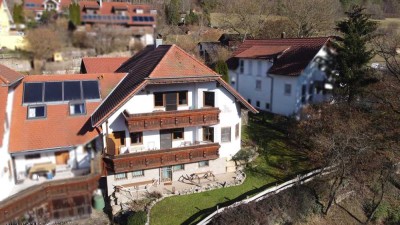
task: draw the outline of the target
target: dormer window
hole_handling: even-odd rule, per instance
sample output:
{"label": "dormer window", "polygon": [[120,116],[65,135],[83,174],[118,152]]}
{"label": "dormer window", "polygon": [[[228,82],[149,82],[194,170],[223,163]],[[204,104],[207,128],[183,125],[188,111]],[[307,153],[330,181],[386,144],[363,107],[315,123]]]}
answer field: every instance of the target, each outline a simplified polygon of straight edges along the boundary
{"label": "dormer window", "polygon": [[79,103],[70,103],[69,107],[70,115],[85,115],[86,113],[86,108],[85,103],[81,102]]}
{"label": "dormer window", "polygon": [[28,111],[27,115],[28,119],[34,119],[45,118],[46,116],[46,106],[44,105],[36,105],[32,106],[28,106]]}

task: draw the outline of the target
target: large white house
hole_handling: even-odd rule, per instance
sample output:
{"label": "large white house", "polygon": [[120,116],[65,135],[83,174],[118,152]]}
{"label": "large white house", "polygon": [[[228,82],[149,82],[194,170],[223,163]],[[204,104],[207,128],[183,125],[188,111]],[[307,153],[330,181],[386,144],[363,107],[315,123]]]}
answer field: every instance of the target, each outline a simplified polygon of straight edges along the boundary
{"label": "large white house", "polygon": [[328,79],[323,71],[321,71],[316,59],[326,56],[326,48],[329,41],[329,37],[321,37],[319,38],[271,39],[261,40],[245,40],[235,51],[232,58],[227,61],[229,69],[229,77],[231,86],[235,88],[250,104],[260,110],[267,111],[278,114],[288,116],[298,116],[302,108],[308,104],[317,103],[321,102],[330,98],[330,92],[326,88],[329,83]]}
{"label": "large white house", "polygon": [[182,175],[208,171],[216,175],[236,170],[228,167],[228,163],[231,159],[241,148],[241,108],[244,107],[253,112],[258,112],[231,87],[221,79],[219,75],[175,45],[162,45],[156,48],[148,47],[124,63],[116,72],[124,72],[128,74],[94,112],[91,117],[93,127],[101,129],[105,147],[104,161],[107,174],[108,195],[112,194],[116,186],[124,185],[129,186],[139,186],[148,182],[165,183],[178,180]]}

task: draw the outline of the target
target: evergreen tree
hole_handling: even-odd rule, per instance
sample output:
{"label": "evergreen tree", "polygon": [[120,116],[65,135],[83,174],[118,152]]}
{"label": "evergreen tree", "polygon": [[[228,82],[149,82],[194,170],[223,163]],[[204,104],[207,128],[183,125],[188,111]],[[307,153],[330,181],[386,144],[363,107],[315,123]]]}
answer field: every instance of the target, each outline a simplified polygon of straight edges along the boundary
{"label": "evergreen tree", "polygon": [[225,61],[221,60],[218,60],[216,63],[214,70],[219,74],[222,75],[222,79],[227,82],[229,82],[228,69],[228,67]]}
{"label": "evergreen tree", "polygon": [[19,24],[23,24],[24,22],[23,5],[21,4],[16,4],[13,9],[13,17],[14,23]]}
{"label": "evergreen tree", "polygon": [[347,18],[338,22],[336,28],[341,34],[337,41],[333,43],[333,47],[337,52],[335,65],[337,70],[336,85],[335,92],[346,99],[349,103],[356,99],[357,95],[361,94],[364,87],[373,81],[373,72],[367,65],[374,56],[374,52],[368,49],[368,44],[373,37],[373,34],[377,27],[376,22],[370,21],[370,15],[364,13],[364,8],[357,6],[352,6],[350,11],[346,12]]}
{"label": "evergreen tree", "polygon": [[171,0],[166,8],[166,12],[167,20],[168,24],[173,25],[178,25],[180,22],[180,17],[179,6],[181,5],[181,1],[179,0]]}
{"label": "evergreen tree", "polygon": [[80,7],[78,3],[72,3],[69,7],[69,17],[71,22],[76,26],[80,25],[81,21],[80,14]]}

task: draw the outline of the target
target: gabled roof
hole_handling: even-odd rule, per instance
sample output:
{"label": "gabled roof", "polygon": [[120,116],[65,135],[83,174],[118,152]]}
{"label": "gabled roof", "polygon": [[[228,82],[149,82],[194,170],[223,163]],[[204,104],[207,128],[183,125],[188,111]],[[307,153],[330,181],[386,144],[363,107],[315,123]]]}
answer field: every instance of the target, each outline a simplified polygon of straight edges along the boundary
{"label": "gabled roof", "polygon": [[253,46],[247,49],[235,56],[235,57],[240,58],[270,58],[282,53],[290,48],[290,46]]}
{"label": "gabled roof", "polygon": [[0,147],[1,147],[3,143],[2,143],[4,135],[4,125],[6,118],[6,111],[8,92],[8,87],[6,86],[2,86],[0,80]]}
{"label": "gabled roof", "polygon": [[124,62],[130,58],[131,57],[102,57],[104,58],[98,57],[89,57],[85,58],[82,58],[81,67],[81,72],[84,73],[111,73],[117,70],[123,63]]}
{"label": "gabled roof", "polygon": [[[116,72],[125,72],[129,73],[95,111],[92,115],[92,127],[98,127],[120,107],[124,104],[138,92],[148,84],[160,80],[179,80],[189,82],[194,79],[207,79],[218,80],[221,76],[199,61],[175,45],[161,45],[156,48],[149,46],[124,63]],[[245,106],[252,110],[256,110],[248,104],[245,100],[239,99]]]}
{"label": "gabled roof", "polygon": [[[298,38],[276,39],[252,40],[245,40],[236,50],[233,54],[233,58],[228,60],[228,65],[232,68],[237,67],[237,59],[241,57],[241,55],[247,55],[248,52],[252,52],[255,47],[259,48],[256,54],[269,54],[272,52],[278,52],[275,50],[289,46],[291,46],[275,58],[273,64],[268,73],[278,75],[296,76],[301,74],[301,73],[313,59],[322,47],[329,41],[330,37],[318,37],[316,38]],[[263,49],[266,52],[262,53]],[[248,56],[243,58],[249,58]]]}
{"label": "gabled roof", "polygon": [[5,66],[0,64],[0,85],[6,85],[8,86],[13,84],[20,80],[25,76]]}
{"label": "gabled roof", "polygon": [[86,101],[86,115],[76,116],[69,116],[69,103],[57,104],[46,104],[46,118],[40,119],[27,119],[27,106],[22,103],[23,95],[23,91],[24,87],[23,83],[28,82],[63,81],[74,80],[98,80],[100,86],[101,98],[104,99],[117,84],[126,74],[114,73],[109,74],[83,74],[61,75],[34,75],[26,76],[21,84],[16,87],[14,94],[12,117],[10,132],[10,139],[9,152],[14,153],[37,150],[49,149],[66,148],[87,143],[98,136],[98,132],[90,126],[90,114],[100,105],[101,101]]}

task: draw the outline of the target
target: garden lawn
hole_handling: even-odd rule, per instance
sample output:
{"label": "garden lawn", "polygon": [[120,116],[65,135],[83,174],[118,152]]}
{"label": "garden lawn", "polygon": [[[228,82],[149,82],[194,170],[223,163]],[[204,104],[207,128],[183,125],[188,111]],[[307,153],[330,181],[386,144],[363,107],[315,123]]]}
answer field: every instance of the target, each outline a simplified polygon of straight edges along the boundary
{"label": "garden lawn", "polygon": [[267,188],[290,178],[291,175],[294,175],[309,169],[307,161],[300,153],[296,153],[290,146],[290,141],[287,141],[285,127],[273,121],[273,116],[269,114],[262,114],[251,118],[248,126],[242,128],[242,140],[246,143],[256,143],[259,151],[259,156],[250,165],[246,170],[247,177],[243,184],[238,186],[223,188],[205,192],[188,195],[168,197],[158,203],[152,208],[150,216],[150,225],[193,224],[204,218],[209,214],[215,211],[217,206],[222,207],[226,206],[262,191]]}

